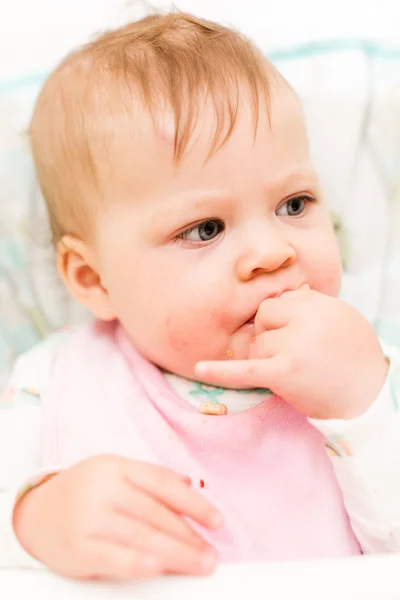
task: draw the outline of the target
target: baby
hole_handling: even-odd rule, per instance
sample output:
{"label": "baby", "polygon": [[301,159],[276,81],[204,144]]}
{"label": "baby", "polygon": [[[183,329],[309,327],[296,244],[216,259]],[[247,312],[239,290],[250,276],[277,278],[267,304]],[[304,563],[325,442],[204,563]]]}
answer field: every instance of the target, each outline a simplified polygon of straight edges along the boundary
{"label": "baby", "polygon": [[50,217],[61,277],[73,297],[92,312],[95,320],[81,329],[60,333],[18,360],[1,410],[0,486],[3,490],[0,517],[0,559],[3,565],[42,564],[67,577],[122,580],[168,574],[211,574],[219,560],[231,561],[343,556],[400,549],[400,424],[394,378],[400,367],[395,349],[383,348],[366,319],[337,297],[340,285],[340,259],[331,220],[310,160],[302,111],[296,95],[285,80],[249,41],[227,28],[180,13],[151,16],[106,34],[69,55],[49,77],[37,99],[30,130],[35,165]]}

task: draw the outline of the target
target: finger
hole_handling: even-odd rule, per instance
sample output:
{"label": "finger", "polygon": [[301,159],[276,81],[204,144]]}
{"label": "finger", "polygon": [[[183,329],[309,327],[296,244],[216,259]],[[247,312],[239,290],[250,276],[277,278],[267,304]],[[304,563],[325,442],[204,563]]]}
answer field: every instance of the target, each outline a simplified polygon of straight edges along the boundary
{"label": "finger", "polygon": [[283,296],[295,294],[302,291],[308,291],[312,289],[308,283],[305,283],[296,289],[284,291],[279,297],[283,297]]}
{"label": "finger", "polygon": [[195,369],[196,376],[202,381],[216,386],[236,389],[265,388],[273,388],[280,375],[279,363],[278,358],[274,357],[269,359],[257,359],[224,361],[198,362]]}
{"label": "finger", "polygon": [[255,318],[254,329],[255,336],[266,330],[271,330],[283,328],[288,324],[297,308],[296,303],[309,300],[311,287],[307,284],[303,284],[299,289],[285,292],[280,296],[275,298],[269,298],[263,301],[260,305]]}
{"label": "finger", "polygon": [[189,575],[203,575],[211,573],[216,566],[217,556],[215,550],[208,545],[202,550],[194,548],[175,538],[155,529],[146,523],[136,520],[126,518],[114,512],[104,527],[99,539],[122,545],[127,548],[133,548],[146,556],[153,556],[161,566],[162,572],[175,572]]}
{"label": "finger", "polygon": [[296,303],[308,301],[310,297],[310,286],[306,283],[296,290],[285,292],[280,296],[276,298],[268,298],[261,303],[254,320],[254,335],[256,336],[266,330],[277,329],[282,329],[288,325],[294,314],[298,309]]}
{"label": "finger", "polygon": [[180,478],[170,471],[161,467],[147,463],[142,463],[126,459],[125,464],[125,475],[128,482],[135,488],[140,488],[177,513],[189,517],[198,523],[208,528],[213,529],[219,528],[223,521],[222,515],[201,495],[183,482]]}
{"label": "finger", "polygon": [[268,330],[254,337],[249,348],[249,359],[270,359],[276,357],[281,351],[283,343],[284,345],[283,337],[284,339],[283,330]]}
{"label": "finger", "polygon": [[114,507],[120,514],[145,522],[156,529],[176,538],[189,545],[198,548],[203,549],[207,547],[206,543],[199,533],[195,532],[185,519],[146,493],[146,492],[133,489],[130,484],[126,496]]}
{"label": "finger", "polygon": [[125,581],[152,578],[163,574],[162,564],[159,558],[148,554],[137,548],[124,546],[107,540],[95,539],[91,539],[87,554],[87,562],[85,559],[85,573],[79,578],[87,578],[87,572],[89,572],[91,578],[115,581]]}
{"label": "finger", "polygon": [[169,480],[183,483],[188,486],[192,485],[191,484],[191,479],[188,475],[179,473],[173,470],[166,467],[143,461],[138,461],[133,459],[120,457],[119,458],[124,465],[125,469],[127,469],[131,472],[135,471],[140,477],[144,472],[146,472],[150,469],[154,472],[162,473],[164,480]]}
{"label": "finger", "polygon": [[270,298],[262,302],[256,314],[254,324],[254,335],[256,336],[266,330],[273,330],[283,328],[289,323],[292,312],[292,304],[284,300],[282,296],[278,298]]}

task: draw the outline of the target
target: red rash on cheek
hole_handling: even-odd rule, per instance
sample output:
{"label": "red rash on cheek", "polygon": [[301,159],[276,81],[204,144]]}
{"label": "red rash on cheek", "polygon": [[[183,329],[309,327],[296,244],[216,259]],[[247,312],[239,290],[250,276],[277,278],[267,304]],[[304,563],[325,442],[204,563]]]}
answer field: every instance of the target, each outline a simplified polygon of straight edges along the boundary
{"label": "red rash on cheek", "polygon": [[168,318],[165,325],[166,335],[168,344],[173,351],[179,352],[185,349],[190,344],[190,340],[180,333],[177,330],[173,325],[170,318]]}
{"label": "red rash on cheek", "polygon": [[179,336],[170,335],[168,340],[170,346],[174,351],[179,352],[186,348],[189,344],[189,342],[185,341],[185,340],[178,337]]}
{"label": "red rash on cheek", "polygon": [[228,309],[221,311],[213,308],[210,321],[211,321],[210,326],[219,330],[226,330],[229,326],[230,321],[229,316]]}
{"label": "red rash on cheek", "polygon": [[[195,346],[198,350],[203,347],[208,335],[217,334],[217,337],[227,331],[229,324],[228,310],[222,312],[215,309],[209,311],[209,318],[205,317],[204,313],[207,309],[203,311],[188,311],[188,314],[183,316],[176,314],[167,318],[165,322],[165,335],[167,343],[173,352],[186,352]],[[220,347],[218,352],[222,352]],[[207,341],[207,347],[209,346]]]}

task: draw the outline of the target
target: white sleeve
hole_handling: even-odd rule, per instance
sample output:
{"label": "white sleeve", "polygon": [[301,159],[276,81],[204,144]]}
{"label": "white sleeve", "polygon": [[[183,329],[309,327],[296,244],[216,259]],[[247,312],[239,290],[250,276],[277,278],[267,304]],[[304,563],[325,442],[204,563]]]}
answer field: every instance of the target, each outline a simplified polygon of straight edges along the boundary
{"label": "white sleeve", "polygon": [[[44,470],[40,469],[41,419],[41,393],[48,380],[50,372],[50,355],[48,346],[41,345],[18,359],[8,385],[0,396],[0,567],[36,567],[40,564],[27,554],[17,540],[12,524],[12,520],[16,499],[19,494],[36,483],[44,475]],[[46,473],[54,471],[57,469],[46,469]]]}
{"label": "white sleeve", "polygon": [[323,420],[309,419],[310,423],[323,434],[338,482],[343,494],[344,502],[354,531],[364,553],[400,552],[400,362],[400,355],[396,348],[383,346],[385,354],[390,361],[389,373],[379,396],[366,413],[353,420]]}

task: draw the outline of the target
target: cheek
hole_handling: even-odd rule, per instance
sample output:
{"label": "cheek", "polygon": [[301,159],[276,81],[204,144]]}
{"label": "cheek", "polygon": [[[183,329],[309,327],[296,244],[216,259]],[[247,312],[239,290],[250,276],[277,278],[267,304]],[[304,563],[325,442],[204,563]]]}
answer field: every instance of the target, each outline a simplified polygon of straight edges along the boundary
{"label": "cheek", "polygon": [[164,348],[164,356],[170,356],[172,361],[173,357],[179,362],[183,361],[188,365],[202,359],[216,359],[221,357],[226,350],[227,340],[229,336],[228,308],[226,299],[221,286],[208,285],[195,287],[195,280],[191,285],[180,290],[181,294],[170,294],[162,308],[163,318],[159,331],[160,341]]}
{"label": "cheek", "polygon": [[168,315],[162,328],[165,344],[173,351],[178,353],[190,351],[191,348],[199,330],[199,326],[207,327],[207,323],[199,323],[199,318],[196,318],[194,310],[190,316],[184,312],[180,311],[177,313],[174,311],[167,311]]}
{"label": "cheek", "polygon": [[308,281],[312,289],[331,296],[337,296],[340,290],[341,276],[341,256],[334,235],[324,236],[317,248],[310,249],[309,255],[310,259],[308,263]]}
{"label": "cheek", "polygon": [[215,308],[215,304],[210,302],[210,298],[197,298],[192,301],[182,302],[180,306],[176,306],[176,300],[166,313],[165,323],[163,329],[166,342],[171,349],[176,352],[180,352],[184,351],[189,353],[193,352],[203,354],[211,348],[211,339],[215,340],[215,334],[224,330],[223,323],[223,317],[220,316],[220,312]]}
{"label": "cheek", "polygon": [[188,376],[194,363],[203,358],[219,358],[226,348],[229,323],[228,316],[229,302],[231,295],[229,287],[217,275],[220,271],[206,261],[199,265],[191,265],[173,260],[150,260],[142,256],[140,260],[123,261],[117,275],[114,272],[114,284],[118,284],[118,289],[114,289],[113,301],[118,315],[136,348],[150,360],[166,369]]}

